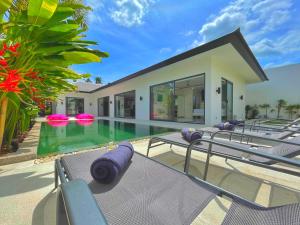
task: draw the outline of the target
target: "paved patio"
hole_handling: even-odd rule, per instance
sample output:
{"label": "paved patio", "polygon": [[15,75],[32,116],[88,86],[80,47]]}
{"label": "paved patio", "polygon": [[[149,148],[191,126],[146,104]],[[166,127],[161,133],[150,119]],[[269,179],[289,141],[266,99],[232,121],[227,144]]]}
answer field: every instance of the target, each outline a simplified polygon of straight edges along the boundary
{"label": "paved patio", "polygon": [[[55,211],[56,191],[53,189],[54,185],[53,160],[47,162],[36,164],[32,160],[26,162],[8,165],[0,167],[0,200],[1,210],[0,212],[1,224],[6,225],[50,225],[55,224]],[[212,157],[208,177],[208,181],[258,203],[265,206],[274,206],[297,202],[300,202],[300,178],[295,176],[287,175],[229,160],[226,163],[224,159],[216,157]],[[195,220],[193,224],[221,224],[222,221],[230,204],[230,200],[222,198],[217,198],[210,203]],[[153,149],[152,148],[150,156],[162,162],[182,170],[184,162],[184,149],[177,147],[169,148],[167,144]],[[192,155],[193,159],[191,163],[191,174],[201,177],[203,172],[205,155],[197,152]],[[134,145],[136,151],[145,154],[147,144],[147,140],[135,142]]]}

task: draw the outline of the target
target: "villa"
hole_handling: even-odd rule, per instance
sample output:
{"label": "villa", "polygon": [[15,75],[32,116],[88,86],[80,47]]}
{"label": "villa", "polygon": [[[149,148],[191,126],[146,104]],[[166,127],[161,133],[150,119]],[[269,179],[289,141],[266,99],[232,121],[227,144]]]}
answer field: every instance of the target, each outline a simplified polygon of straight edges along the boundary
{"label": "villa", "polygon": [[239,29],[233,32],[212,41],[163,61],[106,85],[97,87],[91,84],[81,85],[77,92],[61,96],[59,102],[53,106],[53,112],[71,115],[82,113],[90,113],[102,118],[123,118],[141,121],[155,121],[166,122],[189,123],[205,125],[211,125],[231,119],[245,119],[246,91],[246,85],[261,82],[268,80],[267,76],[257,61],[243,37]]}
{"label": "villa", "polygon": [[[300,8],[295,0],[278,4],[277,0],[253,1],[228,0],[216,5],[214,1],[188,1],[184,2],[140,0],[131,1],[59,0],[5,0],[0,2],[0,225],[220,225],[300,225],[300,100],[299,28],[296,17]],[[132,74],[131,69],[144,68]],[[130,75],[120,77],[124,72]]]}

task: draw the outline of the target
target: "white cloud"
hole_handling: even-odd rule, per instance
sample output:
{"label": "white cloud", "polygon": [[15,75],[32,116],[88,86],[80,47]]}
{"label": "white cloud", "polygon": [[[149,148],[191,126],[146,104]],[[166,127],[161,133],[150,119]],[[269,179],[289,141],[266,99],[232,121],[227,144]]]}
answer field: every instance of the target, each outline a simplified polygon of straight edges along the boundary
{"label": "white cloud", "polygon": [[185,36],[187,37],[191,36],[197,32],[193,30],[190,30],[182,33],[184,37]]}
{"label": "white cloud", "polygon": [[261,40],[257,42],[251,46],[252,50],[258,55],[263,56],[268,56],[281,54],[282,55],[292,53],[299,51],[300,51],[300,38],[299,40],[300,34],[300,30],[292,30],[280,37],[272,40],[266,38]]}
{"label": "white cloud", "polygon": [[93,23],[95,23],[102,22],[101,13],[101,12],[104,7],[104,2],[101,0],[85,0],[86,5],[91,7],[92,9],[93,10],[88,13],[88,22]]}
{"label": "white cloud", "polygon": [[208,21],[200,27],[198,38],[193,41],[190,47],[194,47],[233,31],[239,27],[242,31],[255,54],[262,57],[292,53],[300,50],[300,41],[299,37],[300,33],[300,29],[295,28],[291,30],[280,33],[279,31],[283,26],[287,27],[290,25],[293,9],[292,0],[244,0],[234,0],[227,5],[227,6],[220,10],[218,14],[212,15],[208,17]]}
{"label": "white cloud", "polygon": [[172,51],[172,49],[168,47],[164,47],[166,48],[161,48],[159,52],[162,54],[168,53]]}
{"label": "white cloud", "polygon": [[130,27],[143,24],[144,20],[143,20],[148,11],[150,6],[154,4],[154,0],[118,0],[115,2],[115,6],[111,9],[110,15],[113,20],[113,21],[122,26],[129,27]]}

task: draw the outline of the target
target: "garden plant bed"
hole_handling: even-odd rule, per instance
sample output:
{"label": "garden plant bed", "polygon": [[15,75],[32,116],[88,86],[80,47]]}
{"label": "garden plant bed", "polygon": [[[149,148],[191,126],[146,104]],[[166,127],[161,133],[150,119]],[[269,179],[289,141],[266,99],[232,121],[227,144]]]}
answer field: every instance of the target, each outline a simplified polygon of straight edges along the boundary
{"label": "garden plant bed", "polygon": [[0,165],[5,165],[20,162],[29,160],[36,159],[37,155],[37,149],[39,140],[40,132],[40,128],[41,124],[39,123],[35,123],[31,130],[28,133],[26,137],[23,142],[19,144],[19,149],[15,152],[11,152],[6,154],[0,155]]}

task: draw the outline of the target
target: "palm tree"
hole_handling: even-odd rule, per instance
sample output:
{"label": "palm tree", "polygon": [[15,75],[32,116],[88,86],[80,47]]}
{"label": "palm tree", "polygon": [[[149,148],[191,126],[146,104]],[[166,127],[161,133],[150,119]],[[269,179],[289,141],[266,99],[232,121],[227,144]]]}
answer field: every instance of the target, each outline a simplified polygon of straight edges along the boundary
{"label": "palm tree", "polygon": [[261,104],[263,105],[259,105],[259,107],[265,110],[265,118],[268,118],[268,109],[271,107],[270,104]]}
{"label": "palm tree", "polygon": [[95,83],[97,84],[101,84],[102,82],[102,78],[100,76],[96,76],[98,77],[95,77]]}
{"label": "palm tree", "polygon": [[285,107],[287,105],[287,101],[283,100],[284,99],[279,99],[277,102],[277,118],[281,117],[280,116],[281,109]]}
{"label": "palm tree", "polygon": [[297,117],[300,117],[300,104],[296,104],[293,106],[295,106],[296,114],[297,112]]}
{"label": "palm tree", "polygon": [[90,78],[88,78],[85,80],[87,83],[91,83],[92,82]]}
{"label": "palm tree", "polygon": [[297,111],[295,111],[295,105],[289,105],[285,107],[285,109],[288,113],[289,115],[289,119],[291,119],[292,121],[293,117],[293,114],[297,113]]}

